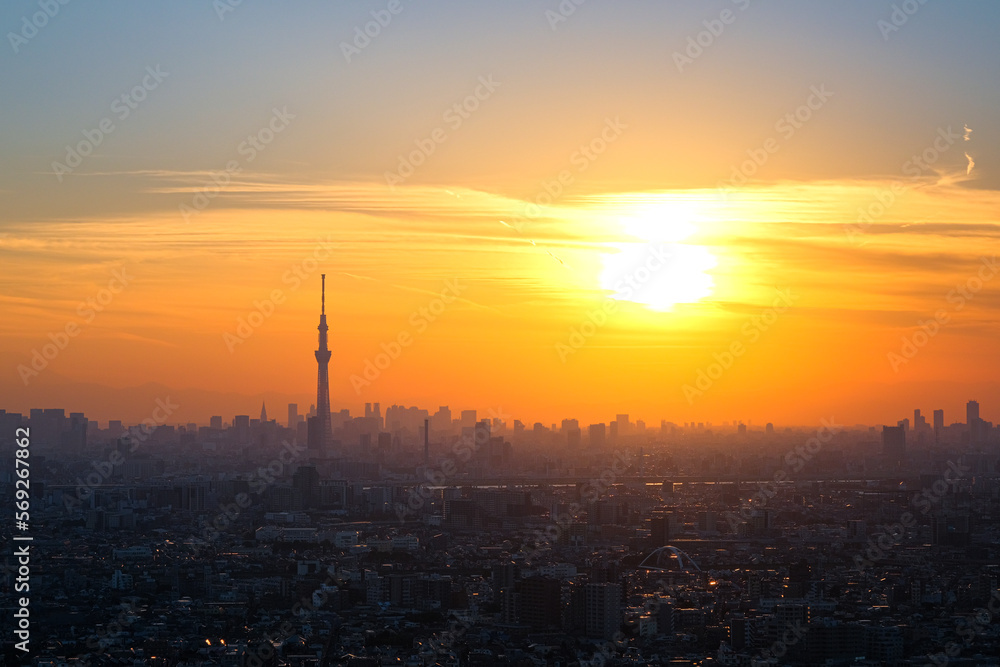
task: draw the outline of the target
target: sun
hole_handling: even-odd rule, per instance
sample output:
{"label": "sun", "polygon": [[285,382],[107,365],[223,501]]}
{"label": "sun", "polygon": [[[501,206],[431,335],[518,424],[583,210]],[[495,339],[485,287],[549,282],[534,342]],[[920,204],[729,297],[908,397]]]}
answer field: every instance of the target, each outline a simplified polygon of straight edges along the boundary
{"label": "sun", "polygon": [[708,272],[717,266],[717,260],[705,246],[681,243],[696,232],[697,203],[686,200],[671,200],[646,205],[634,215],[623,218],[619,221],[624,234],[637,240],[610,243],[605,246],[612,252],[602,254],[601,288],[612,292],[611,298],[642,304],[655,311],[669,311],[677,304],[697,302],[711,295],[714,287],[713,278]]}

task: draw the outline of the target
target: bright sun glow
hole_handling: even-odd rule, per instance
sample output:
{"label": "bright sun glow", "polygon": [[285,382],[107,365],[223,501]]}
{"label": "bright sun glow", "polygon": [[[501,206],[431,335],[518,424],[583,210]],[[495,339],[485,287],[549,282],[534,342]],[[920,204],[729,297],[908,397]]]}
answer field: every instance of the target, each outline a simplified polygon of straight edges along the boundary
{"label": "bright sun glow", "polygon": [[600,278],[601,287],[612,292],[612,298],[643,304],[655,311],[670,311],[675,304],[696,302],[710,295],[714,286],[713,279],[707,272],[717,266],[717,259],[703,246],[678,243],[698,231],[692,220],[697,217],[696,204],[685,201],[672,201],[653,205],[637,215],[622,219],[621,223],[624,233],[643,241],[607,244],[615,251],[602,255],[603,268]]}

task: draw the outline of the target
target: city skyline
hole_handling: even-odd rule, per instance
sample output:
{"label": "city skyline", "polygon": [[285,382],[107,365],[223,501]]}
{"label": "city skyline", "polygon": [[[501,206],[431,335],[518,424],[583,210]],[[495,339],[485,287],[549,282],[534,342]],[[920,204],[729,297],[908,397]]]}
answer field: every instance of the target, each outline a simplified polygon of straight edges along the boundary
{"label": "city skyline", "polygon": [[[871,424],[921,403],[958,411],[966,395],[1000,405],[996,261],[988,241],[997,236],[996,103],[1000,94],[989,66],[999,53],[990,32],[1000,15],[988,2],[917,3],[913,16],[876,3],[759,3],[740,0],[710,7],[643,2],[542,8],[525,2],[397,6],[313,6],[300,12],[223,4],[221,11],[161,4],[143,11],[63,8],[40,29],[12,5],[0,17],[14,36],[0,86],[26,92],[10,110],[0,170],[0,253],[3,257],[0,403],[13,409],[62,404],[96,414],[143,414],[146,384],[236,413],[244,403],[310,401],[316,282],[325,273],[339,327],[331,333],[330,402],[356,408],[370,401],[498,407],[545,423],[569,414],[596,422],[604,410],[679,421],[733,419],[809,424],[828,414]],[[297,35],[294,48],[275,49],[257,37],[275,30]],[[89,48],[95,34],[108,44],[128,44],[131,67],[106,48]],[[73,91],[74,105],[57,104],[39,80]],[[67,77],[52,50],[80,64],[81,77]],[[164,25],[193,30],[184,43],[165,38]]]}
{"label": "city skyline", "polygon": [[0,395],[1,590],[7,615],[0,664],[267,667],[638,667],[1000,665],[1000,124],[1000,3],[995,0],[372,0],[83,2],[26,0],[0,3]]}
{"label": "city skyline", "polygon": [[[328,349],[328,327],[326,321],[326,303],[325,292],[326,274],[320,274],[320,322],[317,328],[319,332],[319,340],[318,349],[314,351],[313,355],[318,365],[317,386],[315,397],[316,402],[311,405],[311,415],[317,415],[320,420],[315,428],[326,435],[314,436],[321,439],[323,449],[329,449],[333,437],[330,422],[329,362],[333,357],[333,352]],[[398,340],[391,340],[389,346],[382,344],[380,353],[375,356],[375,360],[366,364],[360,375],[355,374],[351,376],[352,384],[359,386],[370,385],[372,381],[376,379],[382,368],[383,360],[386,368],[402,353],[403,349],[413,342],[411,338],[398,337]],[[712,365],[708,366],[708,371],[700,371],[700,378],[709,382],[708,387],[700,389],[699,378],[694,379],[694,384],[685,385],[685,392],[691,392],[690,397],[702,394],[710,388],[712,379],[709,375],[714,366],[723,371],[728,370],[727,359],[717,354]],[[723,419],[714,421],[728,425],[731,421],[733,428],[738,423],[753,424],[756,419],[750,418],[743,419],[737,418]],[[550,422],[537,422],[529,419],[528,424],[539,423],[556,425],[554,424],[565,419],[577,419],[577,417],[563,415]],[[713,423],[712,419],[677,419],[682,423]],[[732,352],[727,351],[729,364],[734,363],[739,355],[734,348]],[[490,407],[489,411],[493,413],[504,413],[503,405]],[[195,401],[201,408],[201,420],[205,420],[206,409],[201,401]],[[120,414],[113,417],[105,415],[103,420],[108,421],[121,418]],[[50,346],[54,349],[58,349],[58,340],[52,339]],[[675,420],[660,416],[659,421],[675,423]],[[766,416],[763,420],[757,418],[758,427],[761,423],[771,423]],[[805,424],[788,423],[789,426],[803,427]],[[373,378],[365,373],[370,370],[376,374]],[[40,375],[40,371],[33,371],[32,378]],[[288,407],[297,406],[298,402],[289,402]],[[936,413],[943,411],[943,408],[932,408]],[[261,396],[261,402],[266,403],[268,398]],[[185,421],[180,423],[192,423],[192,417]],[[979,404],[975,400],[966,402],[966,405],[973,403]],[[954,404],[960,399],[952,399],[949,403]],[[365,405],[369,406],[374,402],[366,400]],[[207,409],[215,419],[215,414],[211,409]],[[27,367],[18,367],[22,375],[25,371],[20,369]],[[876,421],[875,424],[892,423]],[[375,405],[379,405],[380,401],[374,401]],[[853,422],[857,425],[863,422]],[[349,411],[352,408],[343,408]],[[655,423],[655,419],[649,422]],[[173,392],[177,394],[184,392]],[[13,412],[16,410],[7,410]]]}
{"label": "city skyline", "polygon": [[[426,420],[435,424],[434,430],[440,434],[448,433],[467,425],[468,414],[475,424],[484,419],[512,430],[518,425],[529,432],[532,427],[540,427],[543,431],[565,435],[568,429],[585,433],[589,428],[623,424],[636,429],[628,434],[654,436],[666,427],[696,430],[715,429],[765,432],[769,434],[777,429],[812,430],[816,425],[786,424],[748,420],[692,421],[675,422],[664,418],[657,421],[649,421],[628,413],[617,413],[613,419],[591,423],[571,416],[565,416],[554,422],[525,421],[501,410],[480,411],[461,407],[452,410],[450,405],[439,406],[435,409],[394,404],[386,404],[386,416],[391,411],[417,413],[418,431],[422,432],[420,425]],[[900,427],[903,433],[929,431],[958,426],[974,427],[982,423],[993,429],[993,422],[980,416],[978,400],[968,400],[965,404],[965,419],[948,420],[944,409],[934,409],[933,422],[928,422],[921,408],[913,408],[914,420],[907,417],[870,424],[864,423],[838,424],[845,429]],[[279,418],[266,419],[266,401],[262,403],[261,419],[252,419],[249,414],[213,415],[204,421],[157,420],[158,425],[183,427],[192,426],[220,429],[234,428],[240,418],[251,424],[269,422],[291,429],[309,424],[310,419],[319,416],[315,404],[311,405],[308,412],[299,413],[297,403],[287,403],[287,418],[283,423]],[[85,418],[97,428],[103,423],[124,428],[141,425],[143,420],[113,419],[97,420],[81,412],[68,411],[64,408],[39,408],[35,407],[22,414],[6,410],[2,413],[29,418],[32,414],[59,413],[64,419],[75,414]],[[368,402],[361,411],[354,412],[347,408],[330,412],[342,420],[375,417],[380,420],[378,430],[388,432],[395,430],[382,414],[380,402]],[[325,452],[332,452],[330,439],[318,446]],[[167,404],[172,406],[171,416],[178,407],[168,397]],[[445,426],[440,420],[443,415],[450,415]],[[164,401],[157,401],[157,407],[163,407]]]}

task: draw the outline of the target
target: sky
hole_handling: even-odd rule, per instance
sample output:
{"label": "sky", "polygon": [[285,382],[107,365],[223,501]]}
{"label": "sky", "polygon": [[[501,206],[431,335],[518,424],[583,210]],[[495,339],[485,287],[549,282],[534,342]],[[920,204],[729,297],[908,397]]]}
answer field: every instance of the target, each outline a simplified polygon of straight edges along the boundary
{"label": "sky", "polygon": [[36,2],[0,6],[0,308],[0,408],[63,407],[102,420],[148,417],[154,395],[171,395],[182,404],[176,420],[205,422],[210,414],[258,413],[264,399],[278,415],[287,401],[314,402],[320,275],[326,273],[332,407],[357,413],[366,402],[491,411],[528,422],[607,421],[623,411],[649,423],[738,420],[757,424],[894,423],[917,409],[946,409],[946,421],[963,421],[965,400],[979,399],[984,418],[1000,421],[997,248],[1000,174],[996,112],[1000,98],[1000,4],[986,0],[888,2],[880,0],[549,1],[169,2]]}

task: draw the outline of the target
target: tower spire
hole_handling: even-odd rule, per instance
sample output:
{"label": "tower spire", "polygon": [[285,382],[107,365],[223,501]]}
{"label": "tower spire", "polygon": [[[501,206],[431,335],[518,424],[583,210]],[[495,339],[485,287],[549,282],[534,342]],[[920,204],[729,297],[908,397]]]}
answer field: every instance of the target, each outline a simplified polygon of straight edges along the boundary
{"label": "tower spire", "polygon": [[318,365],[317,388],[317,396],[315,426],[309,426],[313,431],[309,436],[309,446],[328,453],[333,444],[332,425],[329,394],[328,367],[331,355],[328,345],[327,333],[328,329],[325,313],[325,274],[321,274],[321,314],[318,328],[319,334],[318,348],[315,352],[315,357]]}

